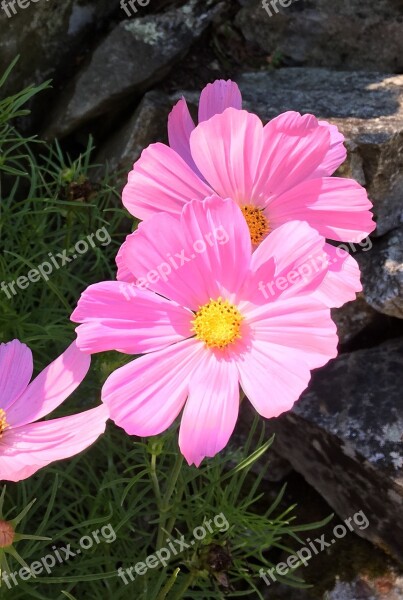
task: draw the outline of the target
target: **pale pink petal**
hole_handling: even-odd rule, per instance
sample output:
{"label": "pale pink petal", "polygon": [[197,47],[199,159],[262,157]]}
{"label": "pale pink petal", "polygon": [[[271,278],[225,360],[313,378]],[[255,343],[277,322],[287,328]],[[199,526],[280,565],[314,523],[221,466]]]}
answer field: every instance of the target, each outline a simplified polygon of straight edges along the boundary
{"label": "pale pink petal", "polygon": [[228,297],[239,289],[248,270],[251,254],[251,246],[249,230],[238,206],[231,200],[225,200],[213,195],[202,202],[196,201],[187,204],[179,221],[171,215],[164,214],[156,215],[141,224],[136,232],[127,239],[123,257],[124,262],[137,279],[149,289],[193,310],[197,310],[201,305],[224,294]]}
{"label": "pale pink petal", "polygon": [[241,297],[250,303],[261,304],[273,301],[280,296],[285,297],[294,296],[300,293],[311,292],[318,288],[326,275],[328,268],[328,257],[325,251],[325,239],[305,222],[297,221],[292,221],[283,225],[271,232],[253,253],[249,277],[245,281]]}
{"label": "pale pink petal", "polygon": [[252,200],[251,193],[262,146],[263,132],[263,125],[258,117],[245,111],[228,108],[221,114],[216,115],[210,119],[198,125],[191,135],[190,144],[193,157],[197,166],[207,181],[221,197],[225,198],[229,197],[241,204],[249,204]]}
{"label": "pale pink petal", "polygon": [[203,90],[200,97],[199,108],[199,123],[207,120],[217,114],[223,113],[226,109],[231,107],[239,110],[242,109],[242,97],[238,85],[230,80],[216,80],[216,81],[207,85]]}
{"label": "pale pink petal", "polygon": [[72,322],[83,323],[77,329],[77,345],[83,352],[92,353],[114,350],[130,354],[138,354],[162,348],[179,341],[191,335],[191,322],[193,314],[180,306],[158,295],[125,282],[108,281],[89,286],[82,294],[77,306],[71,317]]}
{"label": "pale pink petal", "polygon": [[211,195],[212,191],[192,170],[186,163],[175,151],[161,143],[157,143],[149,146],[142,154],[139,160],[133,165],[133,169],[128,176],[128,182],[123,190],[122,197],[123,204],[132,215],[140,219],[145,219],[155,213],[164,211],[175,214],[180,214],[184,204],[193,199],[203,199],[207,196]]}
{"label": "pale pink petal", "polygon": [[191,154],[189,142],[190,140],[190,135],[195,128],[195,125],[191,116],[185,99],[181,98],[173,108],[168,118],[168,135],[170,147],[177,152],[193,171],[197,170]]}
{"label": "pale pink petal", "polygon": [[244,339],[244,351],[239,353],[236,359],[239,372],[241,387],[257,411],[263,416],[269,418],[278,416],[292,407],[307,386],[310,379],[310,370],[322,366],[337,355],[337,339],[336,328],[330,316],[330,310],[307,295],[277,301],[257,308],[248,314],[250,333],[249,339]]}
{"label": "pale pink petal", "polygon": [[181,451],[188,463],[198,466],[205,457],[213,457],[226,446],[233,431],[238,417],[239,407],[239,397],[238,374],[235,362],[223,354],[213,352],[206,350],[196,369],[191,375],[189,387],[189,395],[182,417],[179,436],[179,443]]}
{"label": "pale pink petal", "polygon": [[328,152],[321,163],[312,175],[311,178],[316,178],[330,176],[343,164],[347,157],[347,150],[344,144],[345,138],[343,134],[338,130],[337,126],[331,124],[325,121],[318,121],[319,125],[327,128],[330,134],[330,147]]}
{"label": "pale pink petal", "polygon": [[0,408],[6,411],[27,387],[32,376],[33,368],[33,363],[31,350],[17,339],[5,344],[0,344]]}
{"label": "pale pink petal", "polygon": [[368,198],[366,190],[355,181],[350,179],[332,177],[305,181],[272,201],[267,209],[271,222],[274,227],[291,220],[305,220],[325,237],[339,241],[352,241],[357,243],[366,237],[375,229],[376,225],[373,221],[371,211],[372,205]]}
{"label": "pale pink petal", "polygon": [[90,366],[91,359],[77,348],[76,342],[73,342],[62,355],[55,360],[34,379],[7,412],[6,418],[9,425],[13,427],[18,427],[37,420],[47,415],[61,404],[65,399],[69,397],[85,378]]}
{"label": "pale pink petal", "polygon": [[286,112],[268,123],[264,128],[263,135],[263,146],[252,193],[253,202],[258,205],[271,204],[272,198],[285,192],[311,176],[324,159],[330,149],[330,134],[327,128],[319,126],[316,118],[312,115],[302,115],[294,112]]}
{"label": "pale pink petal", "polygon": [[332,308],[336,308],[340,307],[346,303],[356,299],[356,294],[362,290],[360,278],[360,269],[356,260],[343,249],[326,244],[325,249],[329,259],[329,268],[325,278],[314,293],[314,297],[322,302],[327,306]]}
{"label": "pale pink petal", "polygon": [[[116,266],[117,264],[117,270],[116,279],[119,281],[124,281],[130,283],[135,283],[135,278],[126,265],[124,260],[124,256],[126,244],[126,240],[120,248],[115,258]],[[134,234],[129,234],[132,235]]]}
{"label": "pale pink petal", "polygon": [[120,368],[110,375],[102,390],[102,400],[109,408],[111,419],[131,435],[143,436],[156,435],[164,431],[172,424],[184,405],[188,393],[189,377],[205,351],[204,344],[193,339],[189,339],[159,351],[148,354]]}
{"label": "pale pink petal", "polygon": [[77,414],[48,421],[30,424],[5,431],[0,444],[0,479],[16,482],[28,478],[42,468],[57,460],[69,458],[76,455],[91,445],[104,432],[108,413],[107,407],[102,405],[96,408]]}

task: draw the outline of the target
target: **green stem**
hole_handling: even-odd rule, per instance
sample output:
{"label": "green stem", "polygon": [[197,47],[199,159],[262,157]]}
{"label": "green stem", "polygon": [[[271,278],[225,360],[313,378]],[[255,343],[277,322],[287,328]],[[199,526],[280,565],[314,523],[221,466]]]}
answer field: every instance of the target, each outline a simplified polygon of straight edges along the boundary
{"label": "green stem", "polygon": [[[169,485],[164,496],[160,505],[160,520],[158,532],[157,543],[157,550],[161,549],[164,537],[166,533],[166,526],[167,520],[166,513],[168,512],[169,508],[170,501],[175,489],[182,466],[183,462],[183,456],[179,453],[177,456],[176,460],[170,481]],[[170,520],[170,525],[173,529],[174,521]]]}
{"label": "green stem", "polygon": [[158,508],[161,512],[162,502],[162,498],[158,479],[156,471],[156,461],[157,455],[153,453],[151,457],[151,478],[154,490],[155,495],[157,502]]}
{"label": "green stem", "polygon": [[185,593],[192,584],[196,578],[196,573],[194,572],[190,572],[186,578],[184,579],[183,583],[179,588],[176,593],[172,598],[172,600],[183,600],[184,593]]}

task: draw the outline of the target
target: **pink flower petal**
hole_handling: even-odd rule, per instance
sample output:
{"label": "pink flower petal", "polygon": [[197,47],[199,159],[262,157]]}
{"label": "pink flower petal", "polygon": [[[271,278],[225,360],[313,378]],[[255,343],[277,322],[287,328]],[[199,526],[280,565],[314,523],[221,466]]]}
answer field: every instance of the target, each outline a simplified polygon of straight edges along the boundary
{"label": "pink flower petal", "polygon": [[319,178],[333,175],[336,170],[343,164],[347,157],[347,150],[344,144],[345,138],[343,134],[338,130],[337,126],[331,124],[325,121],[318,121],[319,125],[328,128],[330,135],[330,147],[328,152],[319,166],[312,175],[311,178]]}
{"label": "pink flower petal", "polygon": [[268,123],[264,128],[263,137],[263,145],[252,194],[253,202],[259,205],[266,204],[271,205],[271,198],[285,192],[311,176],[324,159],[330,149],[330,134],[327,128],[319,126],[316,118],[311,115],[302,116],[298,113],[292,112],[286,112]]}
{"label": "pink flower petal", "polygon": [[168,429],[180,412],[186,400],[190,376],[205,350],[203,344],[193,339],[189,339],[164,349],[144,356],[115,371],[107,380],[102,390],[102,400],[108,407],[112,419],[130,435],[145,436],[156,435]]}
{"label": "pink flower petal", "polygon": [[124,281],[130,283],[135,283],[135,278],[126,265],[124,260],[124,256],[126,245],[126,240],[121,246],[115,258],[115,261],[117,266],[117,270],[116,279],[119,281]]}
{"label": "pink flower petal", "polygon": [[208,120],[198,125],[191,135],[190,144],[193,157],[198,168],[208,182],[221,197],[225,198],[229,197],[241,204],[249,204],[252,200],[252,189],[262,145],[263,133],[263,125],[258,117],[245,111],[228,108],[224,113],[216,115]]}
{"label": "pink flower petal", "polygon": [[322,282],[328,270],[328,257],[325,251],[325,239],[305,222],[297,221],[290,221],[271,232],[253,253],[250,274],[244,285],[241,297],[250,303],[261,304],[273,301],[280,296],[287,297],[315,290]]}
{"label": "pink flower petal", "polygon": [[34,423],[8,430],[4,432],[0,449],[0,479],[16,482],[27,478],[42,468],[57,460],[69,458],[79,453],[88,447],[104,432],[108,413],[107,407],[103,405],[96,408],[74,415],[38,423]]}
{"label": "pink flower petal", "polygon": [[17,339],[5,344],[0,344],[0,408],[7,410],[24,391],[28,385],[32,376],[33,368],[33,363],[31,350]]}
{"label": "pink flower petal", "polygon": [[83,323],[77,329],[77,344],[83,352],[92,353],[114,350],[130,354],[137,354],[159,349],[191,336],[191,325],[192,313],[170,301],[146,290],[142,290],[134,285],[125,282],[109,281],[89,286],[83,293],[70,319],[74,322]]}
{"label": "pink flower petal", "polygon": [[47,415],[56,408],[67,398],[71,395],[84,379],[89,369],[91,360],[89,356],[84,355],[77,347],[74,341],[61,356],[55,360],[34,379],[7,412],[6,416],[8,424],[13,427],[19,427],[37,420]]}
{"label": "pink flower petal", "polygon": [[350,179],[332,177],[305,181],[273,200],[267,210],[274,227],[290,220],[305,220],[325,237],[339,241],[346,241],[359,242],[370,234],[376,226],[372,219],[371,209],[372,205],[367,196],[366,190],[356,182]]}
{"label": "pink flower petal", "polygon": [[215,115],[223,113],[226,109],[232,107],[239,110],[242,109],[242,97],[238,85],[230,80],[216,80],[216,81],[207,85],[203,90],[200,97],[199,108],[199,123],[200,123],[209,119]]}
{"label": "pink flower petal", "polygon": [[141,283],[145,283],[146,287],[195,311],[203,304],[224,294],[235,294],[242,284],[248,269],[251,253],[251,246],[249,230],[238,206],[231,200],[224,200],[214,195],[202,202],[194,201],[186,205],[180,221],[171,215],[165,214],[156,215],[140,225],[138,231],[127,238],[123,258],[125,264]]}
{"label": "pink flower petal", "polygon": [[206,350],[195,371],[191,376],[189,387],[189,397],[186,403],[181,422],[179,437],[180,448],[188,463],[198,466],[205,457],[213,457],[226,446],[233,431],[238,417],[239,407],[239,397],[238,374],[236,364],[225,356]]}
{"label": "pink flower petal", "polygon": [[168,118],[168,134],[170,147],[184,160],[193,171],[197,171],[197,168],[192,157],[189,143],[190,135],[195,128],[195,125],[191,116],[185,99],[181,98],[173,108]]}
{"label": "pink flower petal", "polygon": [[356,260],[343,249],[326,244],[325,249],[329,257],[329,269],[324,279],[314,294],[314,297],[329,307],[334,308],[340,307],[346,303],[356,299],[356,294],[362,290],[360,278],[360,269]]}
{"label": "pink flower petal", "polygon": [[123,190],[122,197],[123,204],[132,215],[140,219],[145,219],[155,213],[162,211],[179,214],[185,203],[193,199],[203,199],[207,196],[211,195],[212,191],[192,170],[186,163],[175,151],[161,143],[157,143],[149,146],[142,154],[139,160],[133,165],[133,169],[128,176],[128,182]]}
{"label": "pink flower petal", "polygon": [[244,350],[237,358],[241,387],[257,411],[266,418],[276,417],[290,409],[307,386],[310,379],[310,370],[322,366],[337,355],[337,341],[336,328],[330,316],[330,310],[305,294],[298,297],[281,300],[259,307],[248,313],[248,322],[250,326],[250,339],[244,341]]}

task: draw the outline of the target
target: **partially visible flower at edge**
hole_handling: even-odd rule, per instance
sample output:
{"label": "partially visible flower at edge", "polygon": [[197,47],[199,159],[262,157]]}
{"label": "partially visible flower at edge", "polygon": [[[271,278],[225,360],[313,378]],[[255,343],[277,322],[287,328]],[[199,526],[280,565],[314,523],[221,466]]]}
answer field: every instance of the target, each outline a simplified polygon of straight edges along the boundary
{"label": "partially visible flower at edge", "polygon": [[74,342],[30,383],[33,370],[32,353],[26,345],[17,340],[4,344],[0,344],[0,480],[17,481],[27,478],[43,467],[56,460],[72,457],[88,447],[104,432],[109,412],[104,404],[84,412],[51,420],[36,422],[56,408],[73,393],[85,377],[90,366],[90,358],[81,352]]}

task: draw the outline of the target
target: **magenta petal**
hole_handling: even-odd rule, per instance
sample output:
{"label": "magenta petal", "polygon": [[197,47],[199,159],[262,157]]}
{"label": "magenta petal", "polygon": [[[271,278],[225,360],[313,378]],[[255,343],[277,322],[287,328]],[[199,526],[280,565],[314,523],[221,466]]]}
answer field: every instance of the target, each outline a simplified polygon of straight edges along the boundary
{"label": "magenta petal", "polygon": [[192,155],[198,168],[215,192],[224,198],[231,198],[240,204],[250,204],[252,200],[252,189],[261,150],[263,137],[263,125],[258,117],[245,111],[228,108],[221,114],[216,115],[208,120],[198,125],[191,135],[190,142]]}
{"label": "magenta petal", "polygon": [[42,468],[57,460],[69,458],[79,453],[88,447],[104,432],[107,419],[109,415],[106,407],[102,405],[96,408],[74,415],[38,423],[34,423],[13,429],[5,430],[0,448],[0,479],[16,482],[27,478]]}
{"label": "magenta petal", "polygon": [[336,328],[330,316],[330,310],[307,295],[281,300],[257,308],[247,314],[251,329],[251,338],[237,358],[241,387],[259,414],[267,418],[276,417],[290,409],[307,386],[310,379],[310,370],[322,366],[337,355],[337,342]]}
{"label": "magenta petal", "polygon": [[168,118],[168,134],[170,147],[184,160],[193,171],[198,171],[191,154],[189,140],[190,142],[190,135],[195,128],[195,125],[192,119],[185,99],[181,98],[173,108]]}
{"label": "magenta petal", "polygon": [[[125,263],[124,257],[126,245],[126,240],[121,246],[115,258],[117,269],[116,279],[119,281],[124,281],[130,283],[135,283],[135,278]],[[134,234],[130,234],[130,235],[126,237],[129,237]]]}
{"label": "magenta petal", "polygon": [[356,299],[356,294],[362,290],[360,275],[360,269],[356,260],[343,249],[326,244],[325,249],[329,259],[329,268],[325,278],[314,293],[314,297],[322,302],[327,306],[332,308],[336,308],[340,307],[346,303]]}
{"label": "magenta petal", "polygon": [[33,368],[33,363],[31,350],[17,339],[5,344],[0,344],[0,408],[7,410],[24,391],[28,385],[32,376]]}
{"label": "magenta petal", "polygon": [[47,415],[56,408],[67,398],[71,395],[84,379],[89,369],[91,360],[89,356],[82,353],[74,341],[61,356],[55,360],[34,379],[7,412],[7,423],[13,427],[18,427],[37,420]]}
{"label": "magenta petal", "polygon": [[316,118],[311,115],[302,116],[298,113],[292,112],[287,112],[272,120],[264,127],[263,136],[263,146],[253,189],[252,197],[255,203],[271,205],[271,198],[285,192],[311,176],[322,162],[330,147],[330,134],[327,128],[319,126]]}
{"label": "magenta petal", "polygon": [[325,121],[319,121],[319,125],[327,128],[330,134],[330,147],[327,153],[321,163],[312,175],[311,178],[316,178],[330,176],[343,164],[347,157],[347,150],[344,144],[345,140],[344,135],[338,130],[337,126],[331,124]]}
{"label": "magenta petal", "polygon": [[226,109],[232,107],[236,109],[242,109],[242,97],[238,85],[230,80],[216,80],[216,81],[207,85],[203,90],[200,97],[199,108],[199,123],[200,123],[209,119],[215,115],[223,113]]}
{"label": "magenta petal", "polygon": [[110,281],[98,283],[88,287],[83,293],[74,312],[71,317],[72,321],[82,323],[77,329],[77,343],[80,349],[87,353],[93,353],[111,350],[115,350],[131,354],[137,354],[156,350],[182,340],[191,335],[191,325],[192,313],[184,308],[162,297],[125,282]]}
{"label": "magenta petal", "polygon": [[144,356],[120,368],[109,376],[102,390],[102,400],[108,406],[111,418],[130,435],[145,436],[156,435],[166,430],[173,422],[181,410],[186,400],[190,375],[200,359],[204,351],[203,345],[192,338],[164,349]]}
{"label": "magenta petal", "polygon": [[314,229],[305,222],[297,221],[290,221],[271,232],[253,253],[250,274],[245,283],[241,297],[250,303],[261,304],[272,302],[279,297],[288,297],[316,290],[323,280],[328,270],[328,256],[325,250],[325,239]]}
{"label": "magenta petal", "polygon": [[180,448],[188,463],[198,466],[205,457],[213,457],[226,446],[235,427],[239,410],[239,397],[238,374],[236,364],[231,360],[222,355],[206,350],[196,369],[191,377],[189,387],[189,397],[186,403],[181,422],[179,438]]}
{"label": "magenta petal", "polygon": [[185,203],[193,199],[202,199],[212,194],[212,190],[201,180],[175,151],[161,143],[157,143],[149,146],[142,154],[140,158],[134,165],[128,176],[128,182],[123,190],[122,197],[123,204],[132,215],[140,219],[145,219],[155,213],[163,211],[179,215]]}
{"label": "magenta petal", "polygon": [[366,190],[354,180],[334,177],[328,177],[301,182],[302,183],[273,200],[268,208],[274,227],[290,220],[305,220],[326,238],[341,241],[350,241],[358,243],[372,232],[376,226],[372,219],[371,209],[372,205],[368,198]]}
{"label": "magenta petal", "polygon": [[213,195],[202,202],[196,201],[188,203],[184,210],[180,220],[168,214],[155,215],[140,225],[138,231],[128,238],[123,256],[124,263],[142,284],[148,288],[193,310],[197,310],[200,305],[225,293],[227,295],[235,294],[240,287],[249,267],[251,248],[249,230],[238,206],[231,200],[225,200]]}

